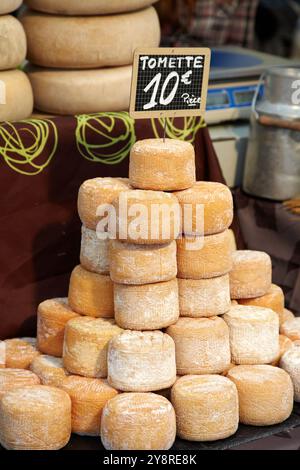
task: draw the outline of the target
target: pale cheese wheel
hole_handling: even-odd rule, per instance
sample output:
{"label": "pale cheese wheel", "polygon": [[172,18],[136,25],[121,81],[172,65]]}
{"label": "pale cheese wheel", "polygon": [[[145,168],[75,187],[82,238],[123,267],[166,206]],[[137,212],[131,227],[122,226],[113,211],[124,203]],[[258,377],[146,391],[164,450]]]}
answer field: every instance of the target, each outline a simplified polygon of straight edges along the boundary
{"label": "pale cheese wheel", "polygon": [[8,13],[11,13],[18,9],[21,5],[23,1],[24,0],[1,0],[0,5],[0,15],[4,15]]}
{"label": "pale cheese wheel", "polygon": [[108,177],[104,178],[99,177],[92,179],[86,180],[80,187],[78,195],[78,210],[79,216],[84,226],[92,230],[97,230],[97,225],[100,219],[97,215],[97,210],[99,206],[110,205],[121,193],[130,189],[129,180],[125,178],[112,178]]}
{"label": "pale cheese wheel", "polygon": [[258,251],[244,250],[238,250],[232,253],[233,266],[230,275],[231,299],[245,299],[263,296],[270,290],[272,282],[272,266],[270,256],[266,253]]}
{"label": "pale cheese wheel", "polygon": [[36,338],[15,338],[11,339],[5,340],[6,367],[10,368],[23,369],[28,369],[32,361],[36,357],[40,354],[37,349],[36,344]]}
{"label": "pale cheese wheel", "polygon": [[136,244],[161,244],[168,243],[177,238],[181,231],[181,213],[180,206],[176,197],[172,194],[160,191],[131,190],[122,193],[113,203],[116,211],[117,223],[116,232],[117,230],[117,239]]}
{"label": "pale cheese wheel", "polygon": [[81,243],[80,262],[82,267],[89,271],[94,272],[100,274],[109,274],[109,240],[100,238],[97,236],[97,232],[89,229],[82,225],[82,234]]}
{"label": "pale cheese wheel", "polygon": [[122,242],[115,240],[110,240],[109,251],[110,275],[112,280],[117,283],[124,284],[131,284],[136,285],[153,283],[171,280],[176,277],[177,273],[176,241],[173,241],[167,244],[153,245],[138,245]]}
{"label": "pale cheese wheel", "polygon": [[172,337],[175,343],[177,374],[182,375],[192,374],[196,375],[211,374],[218,374],[227,370],[230,363],[230,354],[229,333],[228,328],[224,320],[219,317],[201,318],[187,318],[181,317],[175,324],[167,328],[166,333]]}
{"label": "pale cheese wheel", "polygon": [[171,397],[171,401],[174,407],[176,415],[177,435],[182,439],[193,441],[213,441],[227,438],[234,435],[238,428],[239,418],[238,395],[236,387],[230,380],[225,377],[214,375],[205,375],[201,376],[191,375],[187,375],[179,379],[172,388]]}
{"label": "pale cheese wheel", "polygon": [[123,331],[116,325],[114,320],[110,319],[98,319],[87,317],[79,317],[69,321],[66,327],[64,343],[63,360],[63,365],[70,373],[83,376],[95,378],[105,378],[107,375],[107,348],[109,340],[116,335],[120,334]]}
{"label": "pale cheese wheel", "polygon": [[26,54],[26,38],[24,30],[20,22],[14,17],[10,15],[5,16],[0,16],[0,70],[4,70],[13,69],[17,67],[25,60]]}
{"label": "pale cheese wheel", "polygon": [[64,447],[69,441],[71,434],[71,400],[67,393],[57,388],[38,385],[33,386],[29,386],[9,392],[4,396],[0,402],[0,443],[5,449],[12,450],[58,450]]}
{"label": "pale cheese wheel", "polygon": [[[34,98],[35,108],[41,111],[60,115],[89,114],[109,111],[114,112],[127,111],[129,108],[131,79],[132,75],[132,66],[113,67],[109,67],[101,69],[85,70],[69,70],[49,69],[30,65],[25,68],[32,86]],[[114,90],[118,90],[117,94]]]}
{"label": "pale cheese wheel", "polygon": [[159,331],[137,332],[139,331],[125,331],[109,341],[108,354],[108,380],[109,384],[121,391],[143,392],[159,390],[173,385],[176,379],[175,347],[174,342],[169,336]]}
{"label": "pale cheese wheel", "polygon": [[232,266],[231,253],[228,232],[227,230],[219,234],[216,234],[203,237],[198,237],[188,236],[177,240],[177,251],[178,273],[178,278],[193,279],[205,279],[222,276],[230,272]]}
{"label": "pale cheese wheel", "polygon": [[6,367],[6,345],[4,341],[0,341],[0,369]]}
{"label": "pale cheese wheel", "polygon": [[295,316],[291,310],[284,308],[282,313],[280,314],[279,315],[280,326],[288,320],[294,319],[295,317]]}
{"label": "pale cheese wheel", "polygon": [[191,143],[180,140],[170,139],[146,139],[138,141],[133,145],[130,155],[129,177],[131,185],[135,188],[147,190],[172,191],[189,188],[196,182],[195,154],[195,150]]}
{"label": "pale cheese wheel", "polygon": [[40,379],[42,384],[45,385],[57,387],[61,386],[68,374],[64,368],[62,358],[58,358],[53,356],[45,355],[40,355],[33,360],[29,369],[36,374]]}
{"label": "pale cheese wheel", "polygon": [[180,315],[186,317],[208,317],[222,315],[230,310],[231,305],[229,281],[229,277],[226,273],[226,275],[209,279],[201,279],[197,280],[189,279],[178,279],[179,295]]}
{"label": "pale cheese wheel", "polygon": [[250,299],[239,299],[238,303],[242,305],[249,305],[263,307],[270,308],[276,312],[280,317],[283,313],[284,309],[284,295],[282,290],[278,285],[272,284],[268,292],[263,296]]}
{"label": "pale cheese wheel", "polygon": [[293,407],[293,387],[291,379],[287,373],[279,368],[268,365],[241,365],[231,369],[228,374],[227,377],[234,382],[237,388],[239,397],[239,406],[240,422],[247,425],[260,426],[268,426],[277,424],[283,422],[291,415]]}
{"label": "pale cheese wheel", "polygon": [[231,353],[233,363],[238,364],[252,365],[259,364],[268,364],[277,359],[279,352],[279,322],[278,315],[272,310],[267,308],[250,306],[244,306],[238,305],[231,308],[223,317],[229,328]]}
{"label": "pale cheese wheel", "polygon": [[118,391],[108,385],[105,380],[82,377],[72,375],[67,378],[60,387],[70,396],[72,404],[72,432],[80,435],[91,436],[99,436],[102,411],[107,401],[118,395]]}
{"label": "pale cheese wheel", "polygon": [[163,397],[153,393],[123,393],[108,401],[104,408],[101,423],[101,438],[103,446],[108,450],[167,450],[171,448],[175,440],[176,434],[176,421],[174,409],[169,401]]}
{"label": "pale cheese wheel", "polygon": [[68,321],[73,318],[79,316],[69,307],[67,298],[53,298],[45,301],[39,304],[37,315],[37,343],[39,351],[45,354],[52,356],[61,357],[63,350],[63,344],[65,327]]}
{"label": "pale cheese wheel", "polygon": [[95,317],[110,318],[114,317],[113,292],[113,284],[109,276],[90,272],[79,265],[72,271],[69,288],[69,305],[74,311],[80,314]]}
{"label": "pale cheese wheel", "polygon": [[6,368],[0,370],[0,399],[7,393],[12,390],[19,388],[23,388],[30,385],[36,385],[40,384],[40,379],[36,374],[31,371],[22,369],[12,368]]}
{"label": "pale cheese wheel", "polygon": [[[184,235],[210,235],[222,232],[229,228],[233,220],[233,198],[230,189],[226,186],[220,183],[200,181],[194,184],[191,188],[175,193],[180,203],[182,211],[182,226]],[[185,222],[184,216],[188,217]]]}
{"label": "pale cheese wheel", "polygon": [[294,399],[296,402],[300,402],[300,343],[297,342],[285,352],[281,358],[280,363],[280,367],[288,373],[293,383],[294,389]]}
{"label": "pale cheese wheel", "polygon": [[283,335],[279,335],[279,353],[277,357],[271,364],[271,365],[276,366],[278,366],[281,358],[284,354],[287,351],[294,345],[293,341],[292,341],[287,337]]}
{"label": "pale cheese wheel", "polygon": [[179,309],[178,286],[177,278],[170,281],[135,286],[135,285],[114,284],[114,291],[115,319],[119,326],[125,329],[138,330],[156,330],[168,327],[177,321],[179,317]]}
{"label": "pale cheese wheel", "polygon": [[26,119],[31,116],[33,109],[33,95],[30,81],[24,72],[20,70],[11,70],[7,71],[0,71],[0,122],[5,121],[14,121]]}
{"label": "pale cheese wheel", "polygon": [[292,341],[296,341],[300,340],[300,317],[295,317],[295,318],[285,321],[280,327],[280,333],[286,336],[292,340]]}
{"label": "pale cheese wheel", "polygon": [[36,13],[30,10],[25,12],[21,20],[27,36],[28,48],[28,59],[31,63],[45,67],[81,69],[112,67],[132,64],[134,51],[140,47],[158,47],[160,40],[160,26],[157,14],[153,6],[145,9],[130,13],[105,16],[71,17]]}

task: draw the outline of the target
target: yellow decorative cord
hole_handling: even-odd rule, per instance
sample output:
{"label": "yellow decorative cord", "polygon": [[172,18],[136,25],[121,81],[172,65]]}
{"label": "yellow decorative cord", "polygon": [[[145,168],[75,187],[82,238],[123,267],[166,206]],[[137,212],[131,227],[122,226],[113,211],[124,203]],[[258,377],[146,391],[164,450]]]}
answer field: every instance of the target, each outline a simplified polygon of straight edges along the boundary
{"label": "yellow decorative cord", "polygon": [[[0,125],[0,155],[11,169],[23,175],[34,176],[42,172],[49,164],[56,152],[58,143],[58,135],[56,126],[53,121],[45,119],[31,119],[18,121],[26,126],[17,128],[12,122],[6,122]],[[50,141],[51,132],[53,135],[53,143],[51,142],[52,147],[48,156],[44,155],[47,145]],[[24,144],[27,139],[28,143]]]}
{"label": "yellow decorative cord", "polygon": [[[118,164],[127,157],[133,144],[135,143],[136,139],[134,124],[134,120],[125,112],[108,112],[106,113],[99,113],[91,115],[80,115],[76,116],[77,120],[76,137],[77,148],[82,156],[90,161],[111,165]],[[119,135],[114,135],[114,131],[118,120],[122,123],[123,129]],[[98,137],[98,143],[94,138],[94,144],[90,143],[91,135]]]}
{"label": "yellow decorative cord", "polygon": [[[193,143],[196,135],[199,129],[206,127],[206,124],[203,117],[200,118],[192,116],[193,117],[183,117],[183,128],[176,127],[174,124],[174,118],[166,118],[166,137],[174,139],[184,140],[188,142]],[[162,136],[165,124],[165,118],[160,118],[158,119],[151,119],[152,128],[156,138],[160,138]]]}

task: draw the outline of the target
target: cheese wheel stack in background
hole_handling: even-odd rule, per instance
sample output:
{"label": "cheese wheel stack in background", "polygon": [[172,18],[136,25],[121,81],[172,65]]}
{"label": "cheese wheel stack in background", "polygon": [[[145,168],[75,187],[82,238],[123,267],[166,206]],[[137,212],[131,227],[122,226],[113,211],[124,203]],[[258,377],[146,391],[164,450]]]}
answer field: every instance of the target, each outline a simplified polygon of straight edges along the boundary
{"label": "cheese wheel stack in background", "polygon": [[22,0],[1,0],[0,9],[0,121],[13,120],[20,120],[28,118],[32,114],[33,106],[33,98],[32,89],[28,78],[22,70],[18,69],[23,63],[26,56],[27,44],[26,37],[23,26],[11,13],[15,11],[22,4]]}
{"label": "cheese wheel stack in background", "polygon": [[30,64],[26,69],[33,88],[35,109],[43,112],[62,115],[85,114],[110,111],[128,111],[134,49],[141,47],[158,47],[160,40],[160,26],[158,16],[152,4],[157,0],[129,0],[108,2],[101,0],[77,1],[43,0],[26,0],[25,2],[29,8],[22,16],[22,21],[28,40],[28,59]]}

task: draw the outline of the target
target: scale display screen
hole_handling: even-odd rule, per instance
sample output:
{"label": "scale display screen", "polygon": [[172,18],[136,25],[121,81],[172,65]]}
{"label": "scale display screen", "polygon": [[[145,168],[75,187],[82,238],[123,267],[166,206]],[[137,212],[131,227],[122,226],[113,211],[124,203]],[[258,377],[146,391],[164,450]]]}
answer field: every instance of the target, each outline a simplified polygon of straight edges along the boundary
{"label": "scale display screen", "polygon": [[245,90],[241,91],[236,91],[234,94],[234,96],[236,104],[240,105],[243,104],[251,104],[254,96],[255,90]]}
{"label": "scale display screen", "polygon": [[207,105],[207,111],[211,110],[215,110],[233,108],[251,107],[253,98],[256,90],[256,85],[247,85],[241,86],[235,85],[229,86],[223,85],[223,87],[217,88],[211,88],[208,90]]}
{"label": "scale display screen", "polygon": [[220,91],[222,92],[214,93],[208,93],[207,103],[207,107],[210,108],[216,107],[223,105],[229,105],[230,103],[229,97],[226,91]]}

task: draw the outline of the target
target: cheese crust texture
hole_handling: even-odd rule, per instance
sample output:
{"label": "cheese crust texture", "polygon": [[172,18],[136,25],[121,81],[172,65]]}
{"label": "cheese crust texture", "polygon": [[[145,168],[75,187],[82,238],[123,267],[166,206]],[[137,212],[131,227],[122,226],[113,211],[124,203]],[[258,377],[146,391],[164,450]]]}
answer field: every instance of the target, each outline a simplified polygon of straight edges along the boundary
{"label": "cheese crust texture", "polygon": [[[78,15],[82,16],[87,15],[103,15],[126,12],[142,9],[154,3],[158,0],[115,0],[111,1],[103,0],[90,0],[86,1],[80,0],[56,0],[25,0],[25,3],[34,10],[53,14],[64,15]],[[18,3],[17,0],[10,0],[11,2]],[[9,0],[4,0],[5,4]],[[18,0],[19,4],[22,0]]]}
{"label": "cheese crust texture", "polygon": [[20,22],[14,17],[10,15],[0,16],[0,35],[1,39],[0,44],[0,70],[5,70],[17,68],[25,59],[27,46],[26,43],[26,38],[24,30]]}

